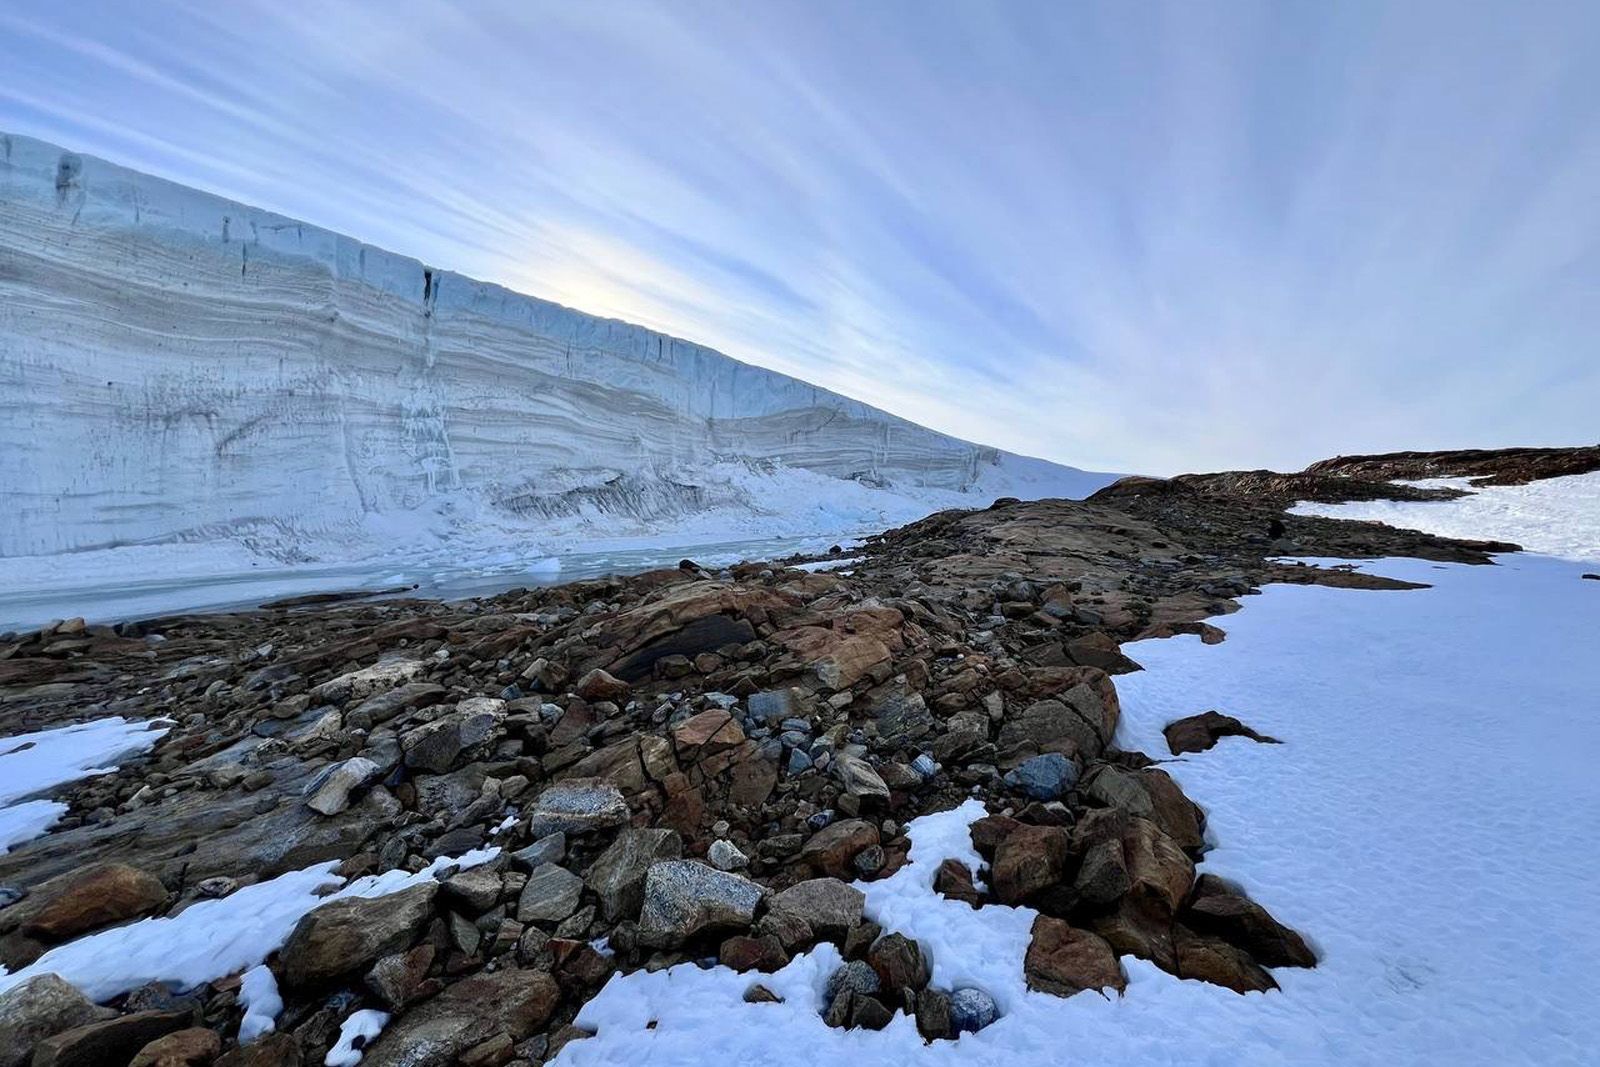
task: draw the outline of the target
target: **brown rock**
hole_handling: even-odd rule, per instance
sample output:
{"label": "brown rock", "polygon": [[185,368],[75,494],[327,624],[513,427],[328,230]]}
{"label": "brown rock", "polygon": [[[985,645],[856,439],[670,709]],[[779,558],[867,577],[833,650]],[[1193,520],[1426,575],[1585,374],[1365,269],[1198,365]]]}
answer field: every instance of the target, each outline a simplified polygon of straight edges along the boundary
{"label": "brown rock", "polygon": [[165,903],[168,893],[160,880],[148,873],[125,864],[101,863],[53,879],[37,889],[36,894],[46,902],[34,912],[22,929],[25,934],[43,941],[58,942],[101,927],[149,914]]}
{"label": "brown rock", "polygon": [[1315,955],[1297,932],[1280,923],[1258,904],[1233,889],[1213,875],[1205,874],[1197,880],[1194,895],[1182,917],[1185,924],[1198,933],[1216,936],[1244,950],[1263,966],[1315,967],[1317,961]]}
{"label": "brown rock", "polygon": [[1061,920],[1041,915],[1033,923],[1031,941],[1024,960],[1024,972],[1029,988],[1066,997],[1085,990],[1126,989],[1126,980],[1111,946],[1102,938],[1088,931],[1077,929]]}
{"label": "brown rock", "polygon": [[221,1054],[222,1045],[221,1038],[215,1031],[200,1027],[193,1027],[168,1034],[149,1043],[135,1055],[127,1067],[202,1067],[213,1062]]}
{"label": "brown rock", "polygon": [[674,744],[680,759],[690,760],[713,754],[737,745],[746,740],[743,731],[727,711],[720,709],[711,709],[693,716],[674,727],[672,733]]}
{"label": "brown rock", "polygon": [[1213,747],[1222,737],[1239,736],[1263,743],[1279,744],[1278,739],[1258,733],[1235,718],[1211,709],[1200,714],[1176,720],[1164,727],[1164,733],[1170,750],[1174,755],[1203,752]]}
{"label": "brown rock", "polygon": [[951,858],[943,860],[935,874],[933,885],[934,891],[947,898],[964,901],[975,908],[981,906],[982,898],[975,886],[971,870],[964,862]]}
{"label": "brown rock", "polygon": [[1060,882],[1064,876],[1070,840],[1069,833],[1060,827],[1020,825],[1001,841],[996,850],[992,870],[991,885],[996,898],[1003,904],[1015,905]]}
{"label": "brown rock", "polygon": [[586,673],[573,688],[577,695],[588,701],[611,701],[619,703],[626,700],[631,691],[630,684],[599,668],[595,668]]}
{"label": "brown rock", "polygon": [[1275,980],[1244,951],[1218,938],[1195,933],[1177,924],[1172,932],[1176,953],[1176,973],[1179,977],[1200,980],[1227,987],[1239,993],[1263,992],[1279,988]]}
{"label": "brown rock", "polygon": [[719,952],[719,963],[741,973],[753,970],[769,974],[788,964],[790,957],[776,936],[768,934],[757,937],[742,935],[729,938],[722,943]]}
{"label": "brown rock", "polygon": [[215,1067],[302,1067],[302,1053],[298,1042],[292,1034],[274,1031],[246,1045],[230,1050],[217,1060]]}
{"label": "brown rock", "polygon": [[930,974],[930,965],[918,942],[898,933],[891,933],[878,939],[868,950],[866,960],[876,973],[884,990],[892,995],[904,991],[919,991],[927,985]]}
{"label": "brown rock", "polygon": [[406,950],[419,939],[433,917],[438,884],[430,881],[382,897],[341,899],[322,905],[300,919],[280,953],[284,984],[291,988],[321,985],[355,971],[365,970],[384,956]]}
{"label": "brown rock", "polygon": [[1068,642],[1065,647],[1067,655],[1078,665],[1097,668],[1112,674],[1128,673],[1142,669],[1138,664],[1122,653],[1117,642],[1103,632],[1095,631],[1080,636]]}
{"label": "brown rock", "polygon": [[854,875],[850,866],[856,855],[865,849],[880,842],[878,827],[862,819],[847,819],[835,822],[814,834],[801,849],[801,859],[822,874],[838,878],[850,878]]}
{"label": "brown rock", "polygon": [[188,1012],[147,1011],[87,1024],[44,1039],[34,1049],[32,1067],[125,1067],[136,1053],[158,1038],[186,1027],[191,1020]]}

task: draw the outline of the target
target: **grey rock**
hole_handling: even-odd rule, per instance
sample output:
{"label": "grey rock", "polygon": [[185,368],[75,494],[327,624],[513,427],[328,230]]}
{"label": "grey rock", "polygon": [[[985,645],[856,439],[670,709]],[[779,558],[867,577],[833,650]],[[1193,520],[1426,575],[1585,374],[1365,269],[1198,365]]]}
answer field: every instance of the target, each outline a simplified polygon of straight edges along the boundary
{"label": "grey rock", "polygon": [[919,755],[911,762],[911,768],[919,777],[925,781],[933,777],[939,771],[939,766],[930,755],[924,753]]}
{"label": "grey rock", "polygon": [[888,802],[890,790],[879,775],[863,758],[840,753],[833,762],[833,773],[848,794],[861,799],[873,799]]}
{"label": "grey rock", "polygon": [[600,900],[602,912],[608,921],[636,917],[643,903],[645,882],[650,867],[659,861],[679,858],[682,854],[682,839],[676,831],[662,828],[635,828],[624,830],[591,867],[584,880]]}
{"label": "grey rock", "polygon": [[546,863],[559,863],[565,858],[567,843],[566,834],[558,831],[543,836],[529,845],[511,854],[511,862],[522,869],[530,871]]}
{"label": "grey rock", "polygon": [[967,987],[952,991],[949,1000],[949,1012],[951,1027],[955,1033],[973,1033],[985,1028],[999,1018],[998,1006],[992,996],[980,989]]}
{"label": "grey rock", "polygon": [[523,922],[560,922],[575,911],[581,898],[584,884],[583,879],[562,867],[548,863],[537,868],[532,872],[519,897],[517,908],[517,920]]}
{"label": "grey rock", "polygon": [[719,839],[712,844],[708,850],[707,857],[711,864],[720,870],[729,871],[742,869],[748,866],[750,860],[737,846],[725,839]]}
{"label": "grey rock", "polygon": [[371,760],[357,755],[341,763],[324,779],[306,803],[309,808],[324,816],[331,816],[347,810],[351,803],[351,793],[377,778],[381,772],[379,766]]}
{"label": "grey rock", "polygon": [[21,1067],[29,1061],[35,1043],[80,1026],[114,1017],[116,1012],[95,1006],[76,988],[55,974],[47,973],[30,978],[0,995],[0,1067]]}
{"label": "grey rock", "polygon": [[721,871],[695,860],[669,860],[656,863],[648,870],[638,931],[640,944],[650,947],[674,948],[700,933],[710,930],[749,927],[764,891],[760,886],[739,875]]}
{"label": "grey rock", "polygon": [[613,785],[599,778],[571,778],[551,786],[542,792],[531,809],[529,819],[530,834],[536,838],[557,832],[573,834],[621,826],[630,819],[630,810],[621,792]]}
{"label": "grey rock", "polygon": [[391,894],[369,898],[347,897],[322,905],[304,916],[296,925],[280,953],[284,984],[291,988],[320,985],[355,971],[367,969],[381,957],[408,948],[423,932],[432,918],[439,883],[429,881]]}
{"label": "grey rock", "polygon": [[769,902],[769,914],[776,918],[793,918],[805,922],[816,939],[836,940],[844,937],[850,929],[861,921],[865,900],[861,891],[836,878],[825,877],[803,881],[775,895]]}
{"label": "grey rock", "polygon": [[1007,785],[1036,800],[1046,801],[1059,799],[1078,781],[1078,769],[1070,759],[1060,753],[1048,753],[1027,759],[1006,775],[1004,779]]}
{"label": "grey rock", "polygon": [[866,961],[857,960],[844,963],[829,976],[824,991],[824,1008],[831,1008],[840,995],[858,993],[870,995],[880,992],[881,984],[878,974]]}

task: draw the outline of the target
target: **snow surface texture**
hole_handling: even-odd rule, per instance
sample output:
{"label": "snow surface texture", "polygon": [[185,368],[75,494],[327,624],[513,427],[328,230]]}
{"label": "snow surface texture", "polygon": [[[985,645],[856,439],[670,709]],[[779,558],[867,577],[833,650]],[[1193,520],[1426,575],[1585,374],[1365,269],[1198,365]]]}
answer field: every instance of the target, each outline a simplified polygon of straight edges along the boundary
{"label": "snow surface texture", "polygon": [[[977,862],[964,828],[977,805],[912,822],[912,863],[888,880],[863,885],[871,917],[924,942],[939,986],[978,984],[995,996],[1005,1016],[981,1033],[924,1047],[904,1015],[881,1033],[829,1030],[818,1017],[824,981],[839,957],[826,945],[769,977],[684,966],[614,978],[577,1018],[598,1036],[566,1046],[558,1062],[569,1065],[747,1063],[803,1067],[847,1057],[889,1063],[985,1065],[1104,1064],[1593,1064],[1592,1010],[1600,1000],[1600,936],[1593,921],[1600,898],[1593,815],[1600,803],[1591,757],[1600,741],[1600,664],[1591,645],[1600,622],[1600,588],[1571,563],[1518,554],[1485,568],[1383,560],[1369,569],[1435,586],[1401,593],[1275,585],[1227,619],[1229,639],[1214,647],[1188,636],[1125,647],[1147,669],[1116,679],[1123,703],[1120,745],[1165,755],[1161,727],[1175,718],[1216,707],[1286,742],[1269,746],[1235,738],[1165,766],[1207,811],[1213,850],[1201,867],[1234,881],[1314,944],[1323,962],[1314,970],[1277,969],[1281,992],[1247,995],[1170,976],[1127,957],[1128,992],[1118,999],[1087,993],[1065,1000],[1024,990],[1021,968],[1033,912],[994,906],[977,911],[933,895],[928,884],[941,856]],[[741,994],[758,980],[785,998],[784,1004],[744,1005]]]}
{"label": "snow surface texture", "polygon": [[1377,500],[1330,504],[1299,502],[1291,513],[1354,520],[1376,520],[1395,527],[1414,529],[1446,537],[1499,540],[1518,544],[1526,550],[1573,560],[1600,562],[1600,471],[1587,474],[1541,480],[1514,486],[1476,486],[1468,479],[1432,479],[1402,483],[1425,487],[1451,487],[1470,491],[1472,495],[1447,501],[1414,502]]}
{"label": "snow surface texture", "polygon": [[1086,496],[1111,479],[953,439],[826,390],[639,327],[589,315],[444,271],[352,239],[17,135],[0,137],[0,558],[191,542],[225,546],[216,565],[238,567],[239,559],[294,564],[365,558],[403,543],[451,544],[472,553],[513,542],[525,556],[555,552],[595,534],[665,536],[680,542],[884,528],[942,507],[984,505],[997,496]]}
{"label": "snow surface texture", "polygon": [[[441,857],[416,874],[399,869],[359,878],[328,895],[326,891],[340,885],[343,879],[332,872],[339,864],[332,860],[242,888],[223,898],[195,902],[174,916],[151,918],[96,933],[51,949],[32,964],[10,975],[0,968],[0,992],[38,974],[57,973],[98,1003],[155,981],[182,990],[256,966],[284,944],[301,917],[332,899],[382,896],[419,884],[447,867],[469,868],[493,859],[500,849],[491,847],[452,858]],[[273,1009],[274,988],[259,987],[264,999],[251,1002],[264,1015],[281,1009],[281,1002]]]}
{"label": "snow surface texture", "polygon": [[44,833],[67,811],[67,804],[47,799],[26,799],[61,784],[97,774],[110,773],[123,758],[148,750],[167,732],[161,721],[133,721],[115,717],[0,739],[0,854]]}

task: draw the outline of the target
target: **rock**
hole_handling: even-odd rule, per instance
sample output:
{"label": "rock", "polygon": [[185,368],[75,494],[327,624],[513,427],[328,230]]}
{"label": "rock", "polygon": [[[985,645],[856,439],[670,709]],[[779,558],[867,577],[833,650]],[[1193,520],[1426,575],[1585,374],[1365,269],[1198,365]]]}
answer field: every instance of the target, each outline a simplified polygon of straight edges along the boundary
{"label": "rock", "polygon": [[1199,980],[1226,987],[1239,993],[1264,992],[1279,988],[1276,981],[1244,951],[1219,938],[1195,933],[1180,924],[1173,927],[1173,939],[1176,955],[1176,973],[1179,977]]}
{"label": "rock", "polygon": [[851,864],[857,854],[870,846],[879,844],[880,838],[877,826],[862,819],[848,819],[831,823],[813,835],[801,849],[801,859],[820,873],[838,878],[849,877],[851,873]]}
{"label": "rock", "polygon": [[930,974],[930,964],[922,952],[919,943],[898,933],[891,933],[880,938],[869,948],[866,961],[877,974],[883,989],[892,995],[905,991],[919,991],[927,985]]}
{"label": "rock", "polygon": [[416,1006],[391,1023],[363,1054],[360,1067],[453,1067],[467,1051],[504,1033],[517,1043],[546,1027],[562,995],[553,976],[540,970],[508,969],[472,975],[448,987],[439,995]]}
{"label": "rock", "polygon": [[1078,823],[1073,832],[1073,851],[1083,856],[1075,885],[1083,900],[1090,904],[1110,904],[1125,893],[1132,894],[1140,906],[1150,909],[1154,915],[1171,917],[1188,896],[1194,880],[1194,865],[1168,834],[1148,818],[1130,817],[1119,809],[1099,809],[1088,812]]}
{"label": "rock", "polygon": [[992,868],[991,885],[996,898],[1002,903],[1010,905],[1020,904],[1042,891],[1061,882],[1065,874],[1070,838],[1069,834],[1061,827],[1020,825],[998,843]]}
{"label": "rock", "polygon": [[221,1054],[222,1046],[221,1038],[215,1031],[201,1027],[193,1027],[168,1034],[149,1043],[134,1056],[128,1067],[205,1067]]}
{"label": "rock", "polygon": [[708,850],[707,857],[711,864],[721,870],[727,871],[744,869],[749,863],[748,857],[734,845],[725,839],[719,839],[712,844]]}
{"label": "rock", "polygon": [[609,701],[620,703],[626,700],[631,692],[631,685],[602,669],[595,668],[583,675],[574,688],[574,692],[585,700],[592,702],[601,701]]}
{"label": "rock", "polygon": [[916,1023],[919,1034],[927,1041],[948,1039],[955,1036],[951,1020],[950,994],[940,990],[925,988],[917,994],[915,1004]]}
{"label": "rock", "polygon": [[314,688],[311,693],[314,703],[342,705],[352,700],[363,701],[373,694],[410,681],[424,669],[421,660],[397,656],[384,658],[374,665],[339,676]]}
{"label": "rock", "polygon": [[1125,989],[1126,981],[1114,951],[1105,940],[1090,932],[1077,929],[1058,919],[1041,915],[1034,920],[1030,943],[1024,959],[1024,972],[1029,988],[1067,998],[1083,990]]}
{"label": "rock", "polygon": [[530,813],[529,832],[532,837],[541,838],[551,833],[579,834],[623,825],[630,819],[630,810],[620,791],[613,785],[602,780],[590,778],[571,778],[552,785],[539,795]]}
{"label": "rock", "polygon": [[763,984],[757,983],[748,988],[743,996],[743,1002],[748,1003],[783,1003],[783,999]]}
{"label": "rock", "polygon": [[1105,633],[1097,631],[1084,634],[1067,642],[1065,648],[1067,655],[1075,664],[1097,668],[1111,674],[1131,673],[1142,669],[1139,665],[1121,652],[1117,642]]}
{"label": "rock", "polygon": [[887,786],[879,775],[865,760],[852,756],[841,754],[834,759],[831,768],[833,775],[839,780],[847,795],[866,801],[888,802],[890,793]]}
{"label": "rock", "polygon": [[139,1051],[158,1038],[188,1026],[191,1018],[187,1012],[147,1011],[84,1024],[44,1039],[34,1047],[31,1067],[126,1067]]}
{"label": "rock", "polygon": [[380,770],[377,764],[366,758],[358,756],[349,759],[338,765],[323,781],[306,803],[307,807],[325,816],[331,816],[347,810],[351,803],[351,793],[361,788],[379,776]]}
{"label": "rock", "polygon": [[448,902],[455,904],[474,914],[479,914],[488,910],[496,904],[505,888],[503,871],[506,861],[502,859],[478,865],[452,875],[441,883],[441,891]]}
{"label": "rock", "polygon": [[269,1033],[247,1045],[241,1046],[226,1053],[216,1061],[215,1067],[302,1067],[302,1056],[299,1043],[291,1033]]}
{"label": "rock", "polygon": [[400,738],[406,765],[414,770],[442,774],[448,772],[463,758],[463,754],[482,749],[497,736],[504,720],[504,701],[491,698],[473,698],[459,702],[456,711],[407,732]]}
{"label": "rock", "polygon": [[682,854],[682,839],[676,831],[662,828],[635,828],[622,830],[617,838],[595,862],[585,876],[585,882],[600,900],[602,914],[610,922],[637,917],[643,903],[646,876],[652,864],[663,860],[678,859]]}
{"label": "rock", "polygon": [[790,959],[778,937],[769,934],[756,937],[737,935],[724,941],[719,951],[719,963],[741,973],[754,970],[769,974],[787,965]]}
{"label": "rock", "polygon": [[1006,775],[1004,779],[1007,785],[1036,800],[1046,801],[1059,799],[1078,781],[1078,771],[1076,765],[1065,756],[1058,753],[1048,753],[1027,759]]}
{"label": "rock", "polygon": [[809,711],[805,691],[797,688],[754,692],[747,698],[746,705],[752,718],[774,725],[785,719],[807,715]]}
{"label": "rock", "polygon": [[647,874],[638,931],[640,944],[657,948],[675,948],[697,935],[715,930],[749,928],[763,892],[760,886],[742,877],[693,860],[667,860],[652,864]]}
{"label": "rock", "polygon": [[559,863],[565,858],[567,842],[565,834],[559,831],[542,836],[531,844],[510,854],[511,863],[520,869],[530,871],[545,863]]}
{"label": "rock", "polygon": [[147,915],[165,903],[168,895],[165,886],[153,875],[129,865],[117,863],[99,863],[52,879],[37,888],[27,904],[34,910],[21,929],[28,936],[44,942],[59,942],[102,927]]}
{"label": "rock", "polygon": [[745,733],[726,710],[713,708],[688,718],[674,727],[672,732],[673,744],[680,759],[691,761],[729,749],[745,740]]}
{"label": "rock", "polygon": [[836,878],[826,877],[803,881],[773,896],[769,901],[768,912],[777,921],[802,921],[815,939],[835,941],[842,939],[861,919],[866,898],[861,891]]}
{"label": "rock", "polygon": [[34,1045],[44,1039],[74,1028],[115,1017],[114,1011],[97,1007],[75,987],[52,972],[30,978],[0,994],[0,1067],[21,1067],[28,1063]]}
{"label": "rock", "polygon": [[894,1015],[878,998],[866,994],[856,993],[851,996],[851,1006],[849,1020],[849,1027],[876,1031],[881,1030],[889,1024]]}
{"label": "rock", "polygon": [[983,990],[971,987],[954,989],[949,996],[949,1011],[952,1033],[974,1033],[983,1029],[998,1019],[1000,1010],[993,998]]}
{"label": "rock", "polygon": [[1235,718],[1211,709],[1200,714],[1175,720],[1164,727],[1163,732],[1172,755],[1208,751],[1223,737],[1239,736],[1263,743],[1279,744],[1278,739],[1258,733]]}
{"label": "rock", "polygon": [[395,953],[379,959],[364,977],[364,984],[387,1010],[395,1011],[401,1010],[420,997],[424,991],[428,972],[438,952],[432,944],[424,943],[404,953]]}
{"label": "rock", "polygon": [[958,859],[946,858],[940,865],[935,874],[933,885],[934,891],[947,898],[963,901],[975,908],[981,905],[982,897],[976,888],[970,868]]}
{"label": "rock", "polygon": [[434,683],[412,682],[367,698],[348,712],[349,718],[357,720],[363,719],[375,725],[384,723],[406,711],[432,706],[447,698],[449,692],[443,687]]}
{"label": "rock", "polygon": [[320,906],[303,917],[295,927],[279,954],[283,984],[291,988],[318,987],[350,973],[367,969],[381,957],[409,948],[421,935],[432,918],[439,885],[431,880],[388,895],[369,898],[342,898]]}
{"label": "rock", "polygon": [[1198,933],[1216,936],[1245,951],[1259,963],[1265,966],[1315,967],[1317,961],[1315,955],[1298,933],[1275,920],[1264,908],[1231,888],[1214,875],[1204,874],[1197,881],[1192,899],[1182,915],[1183,922]]}
{"label": "rock", "polygon": [[531,873],[519,897],[516,912],[517,921],[554,923],[565,919],[577,909],[584,887],[584,880],[564,868],[554,864],[543,864]]}
{"label": "rock", "polygon": [[865,962],[857,960],[844,963],[831,974],[825,986],[823,1000],[826,1009],[832,1007],[838,998],[845,995],[858,993],[870,995],[878,992],[881,987],[880,979],[872,967]]}

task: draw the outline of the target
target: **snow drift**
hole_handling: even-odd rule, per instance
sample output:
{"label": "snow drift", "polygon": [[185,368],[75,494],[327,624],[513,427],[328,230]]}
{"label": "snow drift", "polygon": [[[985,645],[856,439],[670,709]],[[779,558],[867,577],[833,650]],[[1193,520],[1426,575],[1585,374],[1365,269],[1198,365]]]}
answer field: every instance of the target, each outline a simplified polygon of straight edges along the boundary
{"label": "snow drift", "polygon": [[986,504],[996,496],[1085,496],[1111,479],[953,439],[834,393],[638,326],[602,319],[439,269],[327,231],[23,137],[0,137],[0,558],[179,542],[238,543],[281,562],[357,557],[379,546],[482,535],[487,528],[540,537],[554,549],[583,535],[636,535],[689,529],[793,534],[910,518],[941,506]]}

